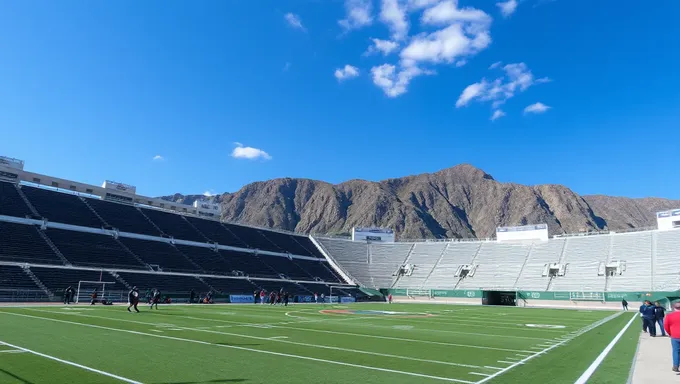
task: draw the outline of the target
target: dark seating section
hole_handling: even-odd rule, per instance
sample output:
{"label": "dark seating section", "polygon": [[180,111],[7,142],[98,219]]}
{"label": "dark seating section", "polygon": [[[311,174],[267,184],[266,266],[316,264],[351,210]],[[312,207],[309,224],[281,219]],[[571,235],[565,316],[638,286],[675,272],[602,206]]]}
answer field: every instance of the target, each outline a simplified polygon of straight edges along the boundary
{"label": "dark seating section", "polygon": [[259,288],[248,280],[244,279],[230,279],[226,278],[222,279],[218,278],[203,278],[203,280],[218,291],[218,293],[227,294],[237,294],[242,295],[249,294],[253,294],[255,290],[259,290]]}
{"label": "dark seating section", "polygon": [[17,266],[12,266],[0,265],[0,289],[28,289],[41,290],[32,279],[25,273],[21,267]]}
{"label": "dark seating section", "polygon": [[324,257],[318,249],[312,242],[309,238],[305,236],[293,235],[296,241],[302,245],[304,247],[311,252],[312,256],[318,257],[323,259]]}
{"label": "dark seating section", "polygon": [[167,235],[179,239],[200,242],[206,242],[209,240],[200,233],[180,215],[172,213],[151,209],[142,209],[142,212],[157,226]]}
{"label": "dark seating section", "polygon": [[189,272],[200,272],[200,269],[196,266],[172,245],[164,242],[151,241],[129,238],[119,237],[119,241],[127,247],[132,252],[148,264],[157,265],[164,271]]}
{"label": "dark seating section", "polygon": [[311,295],[314,293],[302,285],[287,281],[265,281],[253,280],[252,283],[256,285],[258,288],[263,289],[267,292],[271,292],[273,291],[277,292],[282,289],[292,295]]}
{"label": "dark seating section", "polygon": [[[116,279],[107,272],[74,269],[52,268],[30,267],[33,273],[45,286],[57,296],[61,296],[66,288],[70,286],[77,290],[79,281],[95,281],[114,282],[117,284],[108,284],[106,290],[124,290],[125,288],[122,284],[118,283]],[[93,288],[89,284],[88,289]]]}
{"label": "dark seating section", "polygon": [[54,252],[40,235],[38,227],[31,225],[17,224],[5,222],[0,222],[0,260],[18,262],[27,262],[47,264],[63,264],[62,261]]}
{"label": "dark seating section", "polygon": [[90,266],[133,268],[146,268],[146,266],[140,263],[128,252],[121,247],[112,236],[80,232],[50,228],[45,232],[54,244],[69,261],[75,265]]}
{"label": "dark seating section", "polygon": [[19,217],[25,217],[31,214],[30,210],[17,191],[15,184],[4,182],[0,182],[0,215],[14,216]]}
{"label": "dark seating section", "polygon": [[296,259],[292,261],[301,269],[305,271],[309,275],[313,277],[317,277],[327,282],[334,283],[340,283],[342,280],[335,275],[327,266],[327,262]]}
{"label": "dark seating section", "polygon": [[296,280],[312,280],[312,276],[302,269],[292,261],[286,257],[262,255],[258,257],[267,265],[272,269],[280,273],[285,275],[291,279]]}
{"label": "dark seating section", "polygon": [[189,217],[187,215],[186,219],[211,240],[221,245],[224,245],[243,248],[248,248],[248,246],[238,238],[224,226],[220,222],[216,221]]}
{"label": "dark seating section", "polygon": [[270,241],[265,237],[263,235],[261,231],[256,229],[228,223],[222,223],[226,228],[250,248],[275,252],[282,252],[282,250],[275,244]]}
{"label": "dark seating section", "polygon": [[88,204],[112,227],[120,231],[155,236],[161,236],[160,231],[153,226],[142,214],[136,207],[128,205],[93,199],[88,199]]}
{"label": "dark seating section", "polygon": [[78,196],[66,193],[60,193],[40,188],[24,186],[21,187],[23,192],[41,216],[52,222],[64,223],[95,228],[102,228],[104,224]]}
{"label": "dark seating section", "polygon": [[297,255],[304,256],[313,256],[313,254],[298,242],[293,235],[289,234],[271,231],[261,231],[264,237],[265,237],[271,242],[278,246],[281,252],[285,252]]}
{"label": "dark seating section", "polygon": [[232,269],[244,272],[247,276],[254,277],[262,277],[279,278],[279,272],[274,270],[261,260],[261,258],[254,254],[244,252],[240,252],[220,250],[219,253],[224,256],[226,261],[232,266]]}
{"label": "dark seating section", "polygon": [[190,290],[194,290],[197,294],[201,294],[210,290],[210,287],[205,284],[197,278],[190,276],[173,275],[163,274],[139,273],[118,272],[118,275],[126,281],[129,285],[138,287],[140,291],[141,296],[144,296],[144,292],[148,289],[158,288],[163,295],[171,293],[177,294],[177,293],[189,295]]}
{"label": "dark seating section", "polygon": [[176,245],[179,251],[198,265],[206,272],[212,274],[221,274],[231,275],[234,269],[233,265],[226,261],[223,255],[208,248],[190,246],[180,245]]}

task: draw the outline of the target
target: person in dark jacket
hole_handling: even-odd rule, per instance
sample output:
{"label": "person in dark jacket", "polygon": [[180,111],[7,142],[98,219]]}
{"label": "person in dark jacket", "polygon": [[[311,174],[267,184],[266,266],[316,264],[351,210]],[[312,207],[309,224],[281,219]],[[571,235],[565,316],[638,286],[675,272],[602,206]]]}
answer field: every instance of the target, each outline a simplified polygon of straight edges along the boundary
{"label": "person in dark jacket", "polygon": [[646,300],[639,310],[641,314],[644,326],[646,327],[651,337],[656,337],[656,317],[655,308],[648,299]]}
{"label": "person in dark jacket", "polygon": [[190,291],[190,298],[189,303],[192,304],[194,303],[196,295],[195,291],[192,288]]}
{"label": "person in dark jacket", "polygon": [[661,336],[665,337],[666,335],[664,328],[665,308],[661,306],[659,302],[655,302],[655,321],[659,326],[661,330]]}
{"label": "person in dark jacket", "polygon": [[628,302],[624,299],[626,298],[622,299],[622,306],[624,311],[627,311],[628,309]]}
{"label": "person in dark jacket", "polygon": [[139,313],[137,306],[139,302],[139,294],[138,290],[136,286],[134,286],[129,292],[128,297],[128,301],[129,305],[127,309],[128,312],[133,312],[129,309],[133,307],[136,312]]}

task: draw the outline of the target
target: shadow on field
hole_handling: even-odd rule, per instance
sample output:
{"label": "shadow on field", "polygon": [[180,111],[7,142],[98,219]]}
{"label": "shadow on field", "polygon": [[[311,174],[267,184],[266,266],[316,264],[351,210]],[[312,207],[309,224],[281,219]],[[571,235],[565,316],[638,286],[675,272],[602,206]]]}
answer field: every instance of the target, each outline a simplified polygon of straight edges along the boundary
{"label": "shadow on field", "polygon": [[168,382],[156,383],[159,384],[206,384],[233,383],[239,383],[247,381],[247,379],[214,379],[216,380],[201,381],[179,382]]}
{"label": "shadow on field", "polygon": [[[0,369],[0,373],[3,373],[10,377],[11,377],[20,382],[24,384],[35,384],[16,375],[1,368]],[[237,382],[239,381],[235,381],[233,382]],[[215,381],[218,382],[219,384],[219,381]],[[239,380],[241,379],[236,379]]]}

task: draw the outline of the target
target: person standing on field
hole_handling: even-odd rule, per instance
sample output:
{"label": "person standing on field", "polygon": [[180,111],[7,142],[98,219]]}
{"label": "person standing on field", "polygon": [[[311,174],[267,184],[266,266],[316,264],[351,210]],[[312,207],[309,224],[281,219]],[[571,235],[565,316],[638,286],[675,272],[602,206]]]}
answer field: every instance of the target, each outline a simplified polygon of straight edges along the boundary
{"label": "person standing on field", "polygon": [[655,308],[648,299],[646,300],[639,310],[641,314],[643,322],[643,326],[646,327],[648,332],[650,336],[655,337],[656,335],[656,317]]}
{"label": "person standing on field", "polygon": [[660,328],[662,337],[665,337],[666,335],[664,327],[665,309],[663,306],[661,306],[659,302],[655,302],[655,320],[658,324]]}
{"label": "person standing on field", "polygon": [[628,302],[624,299],[626,298],[622,299],[622,306],[624,311],[627,311],[628,309]]}
{"label": "person standing on field", "polygon": [[128,301],[129,305],[127,309],[128,312],[133,312],[129,309],[131,308],[135,308],[134,309],[138,314],[139,312],[137,306],[139,302],[139,294],[138,290],[136,286],[135,285],[129,293],[128,297]]}
{"label": "person standing on field", "polygon": [[672,304],[673,311],[665,318],[664,325],[664,329],[671,339],[673,367],[671,371],[679,372],[680,358],[680,302],[676,302]]}

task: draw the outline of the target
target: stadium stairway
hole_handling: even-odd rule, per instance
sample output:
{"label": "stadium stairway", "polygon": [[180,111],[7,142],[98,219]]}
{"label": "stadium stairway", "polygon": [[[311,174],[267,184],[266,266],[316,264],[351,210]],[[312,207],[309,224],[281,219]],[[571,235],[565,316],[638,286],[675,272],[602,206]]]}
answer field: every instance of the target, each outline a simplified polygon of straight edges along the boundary
{"label": "stadium stairway", "polygon": [[22,266],[23,272],[27,274],[31,280],[33,280],[36,285],[37,286],[45,292],[50,299],[53,299],[54,295],[54,294],[31,270],[29,266],[24,266],[23,268]]}

